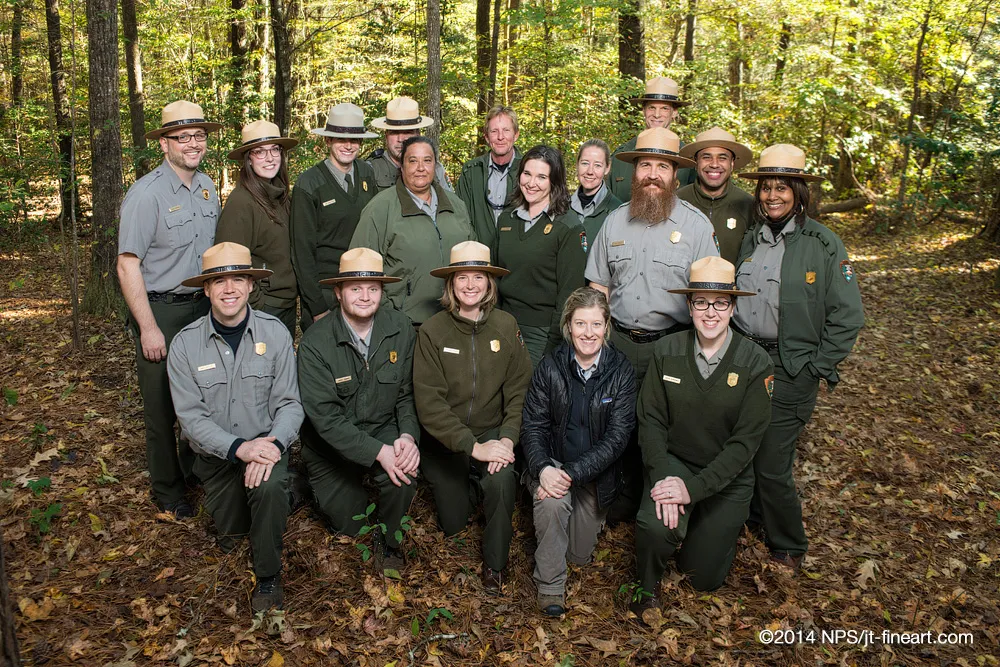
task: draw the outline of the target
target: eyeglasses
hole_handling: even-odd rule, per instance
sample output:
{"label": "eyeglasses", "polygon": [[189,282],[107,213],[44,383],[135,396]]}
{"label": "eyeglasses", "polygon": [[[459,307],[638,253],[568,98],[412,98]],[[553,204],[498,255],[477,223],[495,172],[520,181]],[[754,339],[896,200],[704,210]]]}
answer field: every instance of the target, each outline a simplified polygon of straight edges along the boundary
{"label": "eyeglasses", "polygon": [[722,299],[710,302],[708,300],[699,298],[690,302],[693,308],[699,311],[707,311],[710,306],[717,312],[725,312],[729,310],[732,305],[732,300],[722,300]]}
{"label": "eyeglasses", "polygon": [[174,140],[181,144],[189,143],[193,139],[200,143],[206,141],[208,136],[206,132],[198,132],[194,133],[185,133],[177,135],[165,135],[165,138]]}
{"label": "eyeglasses", "polygon": [[260,147],[250,150],[249,153],[253,158],[261,160],[269,156],[276,158],[281,157],[284,149],[280,146],[273,146],[269,148]]}

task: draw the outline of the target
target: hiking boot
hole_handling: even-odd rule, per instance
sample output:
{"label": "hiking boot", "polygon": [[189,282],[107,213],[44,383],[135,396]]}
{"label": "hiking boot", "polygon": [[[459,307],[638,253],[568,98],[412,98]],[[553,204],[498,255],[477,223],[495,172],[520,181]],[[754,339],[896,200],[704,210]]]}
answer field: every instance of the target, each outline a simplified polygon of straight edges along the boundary
{"label": "hiking boot", "polygon": [[563,595],[555,595],[538,593],[537,600],[538,606],[541,612],[546,615],[552,617],[558,617],[566,613],[564,599]]}
{"label": "hiking boot", "polygon": [[494,570],[484,563],[482,571],[482,581],[484,589],[490,592],[498,595],[502,593],[502,587],[507,577],[506,568],[499,570]]}
{"label": "hiking boot", "polygon": [[281,609],[283,604],[283,589],[280,573],[269,577],[258,577],[257,584],[252,595],[251,606],[254,612],[266,611],[271,608]]}
{"label": "hiking boot", "polygon": [[186,500],[182,499],[171,503],[166,503],[162,506],[164,510],[173,514],[175,519],[179,520],[194,517],[195,513],[191,505]]}
{"label": "hiking boot", "polygon": [[785,552],[772,551],[770,557],[771,561],[792,569],[793,573],[797,573],[801,568],[802,563],[804,559],[804,554],[792,555]]}
{"label": "hiking boot", "polygon": [[643,619],[643,612],[649,609],[659,609],[661,606],[657,596],[644,596],[639,600],[631,602],[628,606],[629,611],[635,616],[642,625],[647,625]]}

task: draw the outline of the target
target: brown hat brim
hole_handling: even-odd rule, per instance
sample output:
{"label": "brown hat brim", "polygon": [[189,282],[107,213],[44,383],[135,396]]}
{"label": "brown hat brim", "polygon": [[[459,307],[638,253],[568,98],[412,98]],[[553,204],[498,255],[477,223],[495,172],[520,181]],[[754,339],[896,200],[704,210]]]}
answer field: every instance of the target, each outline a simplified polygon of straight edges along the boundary
{"label": "brown hat brim", "polygon": [[444,278],[451,274],[464,271],[483,272],[498,277],[502,277],[508,275],[510,271],[501,267],[490,265],[485,265],[464,264],[460,265],[451,265],[444,267],[439,267],[429,272],[431,276],[439,278]]}
{"label": "brown hat brim", "polygon": [[247,152],[261,145],[274,144],[281,146],[287,150],[295,147],[300,141],[291,138],[277,137],[275,138],[264,138],[244,144],[230,152],[227,157],[231,160],[241,160]]}
{"label": "brown hat brim", "polygon": [[753,158],[753,154],[750,148],[741,144],[724,140],[707,140],[709,141],[695,142],[684,145],[679,151],[682,156],[695,160],[699,151],[706,148],[715,147],[725,148],[734,154],[734,159],[733,168],[737,169],[741,168],[750,162]]}
{"label": "brown hat brim", "polygon": [[670,293],[679,294],[706,293],[711,293],[724,294],[736,296],[754,296],[756,293],[734,289],[713,289],[700,287],[696,288],[689,288],[674,289],[666,290]]}
{"label": "brown hat brim", "polygon": [[412,123],[400,124],[391,121],[386,117],[376,119],[370,122],[372,127],[383,131],[390,131],[394,130],[399,131],[408,130],[423,129],[434,125],[434,119],[426,116],[421,116]]}
{"label": "brown hat brim", "polygon": [[800,172],[776,172],[772,171],[764,172],[756,171],[754,172],[747,172],[739,174],[739,177],[754,180],[766,178],[797,178],[808,182],[812,182],[826,180],[822,176]]}
{"label": "brown hat brim", "polygon": [[673,162],[680,168],[686,168],[693,167],[697,164],[692,160],[677,154],[671,154],[648,151],[638,150],[634,151],[623,152],[613,155],[617,159],[625,162],[632,163],[637,159],[641,157],[651,157]]}
{"label": "brown hat brim", "polygon": [[671,104],[678,108],[688,106],[693,103],[677,99],[669,99],[662,97],[651,97],[645,95],[629,99],[632,103],[640,106],[647,102],[658,102]]}
{"label": "brown hat brim", "polygon": [[158,128],[148,132],[144,135],[147,140],[157,139],[168,132],[183,129],[202,128],[207,132],[214,132],[223,128],[223,124],[211,122],[198,122],[200,123],[181,124]]}
{"label": "brown hat brim", "polygon": [[273,273],[273,271],[266,269],[243,268],[241,267],[236,269],[223,271],[216,271],[202,274],[184,280],[181,284],[188,287],[200,287],[208,280],[214,278],[232,275],[247,275],[255,280],[270,277]]}
{"label": "brown hat brim", "polygon": [[380,282],[384,284],[400,282],[402,278],[392,276],[388,276],[383,273],[373,272],[352,272],[348,275],[338,275],[337,277],[320,280],[318,284],[325,285],[334,285],[349,282]]}

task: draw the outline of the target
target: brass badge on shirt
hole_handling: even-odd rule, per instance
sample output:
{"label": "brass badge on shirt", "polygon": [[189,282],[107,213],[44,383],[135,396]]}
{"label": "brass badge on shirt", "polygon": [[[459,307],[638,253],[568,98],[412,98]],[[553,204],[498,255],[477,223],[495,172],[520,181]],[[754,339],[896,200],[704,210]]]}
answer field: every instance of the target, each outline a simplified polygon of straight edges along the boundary
{"label": "brass badge on shirt", "polygon": [[553,228],[553,224],[549,223],[548,225],[547,223],[543,230],[543,235],[547,235],[551,232]]}
{"label": "brass badge on shirt", "polygon": [[259,356],[265,355],[266,351],[266,342],[257,342],[254,347],[255,353]]}
{"label": "brass badge on shirt", "polygon": [[727,385],[734,388],[737,384],[740,376],[736,373],[729,373],[727,379]]}
{"label": "brass badge on shirt", "polygon": [[369,188],[366,180],[363,180],[362,182],[362,186],[364,191],[367,192]]}
{"label": "brass badge on shirt", "polygon": [[816,279],[816,272],[810,271],[805,273],[805,282],[810,285],[815,283]]}
{"label": "brass badge on shirt", "polygon": [[205,200],[209,200],[210,198],[210,194],[208,190],[203,188],[202,195]]}
{"label": "brass badge on shirt", "polygon": [[728,229],[733,230],[736,228],[736,224],[737,222],[735,218],[728,218],[726,224]]}
{"label": "brass badge on shirt", "polygon": [[500,351],[500,342],[497,338],[490,341],[490,347],[491,351],[495,353]]}
{"label": "brass badge on shirt", "polygon": [[389,359],[390,363],[394,364],[396,363],[398,358],[397,351],[393,350],[389,352]]}
{"label": "brass badge on shirt", "polygon": [[681,231],[672,231],[669,237],[670,241],[675,244],[681,240]]}

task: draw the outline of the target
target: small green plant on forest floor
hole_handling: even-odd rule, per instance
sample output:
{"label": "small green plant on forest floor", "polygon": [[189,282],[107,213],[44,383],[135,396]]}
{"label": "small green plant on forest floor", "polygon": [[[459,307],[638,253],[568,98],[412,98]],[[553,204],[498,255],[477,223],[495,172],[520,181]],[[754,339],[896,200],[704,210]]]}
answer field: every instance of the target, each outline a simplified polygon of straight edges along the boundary
{"label": "small green plant on forest floor", "polygon": [[50,503],[44,510],[36,508],[32,509],[29,519],[29,523],[35,527],[41,536],[47,533],[51,530],[51,525],[53,520],[60,515],[62,508],[62,503]]}
{"label": "small green plant on forest floor", "polygon": [[[358,532],[357,537],[361,538],[375,530],[381,531],[382,538],[388,534],[387,526],[382,522],[372,523],[376,503],[370,503],[364,513],[352,516],[354,521],[365,521]],[[402,544],[404,533],[409,531],[412,525],[412,518],[408,515],[401,517],[400,528],[395,531],[394,536],[397,543]],[[372,548],[363,542],[359,542],[355,547],[361,552],[363,561],[368,562],[372,556]],[[400,578],[399,573],[394,570],[387,570],[386,574],[394,578]]]}
{"label": "small green plant on forest floor", "polygon": [[[423,629],[427,630],[431,629],[435,620],[444,619],[453,620],[454,616],[447,608],[441,607],[436,607],[431,609],[423,623]],[[419,636],[421,629],[421,621],[419,617],[414,617],[411,622],[411,633],[414,637]]]}
{"label": "small green plant on forest floor", "polygon": [[49,477],[43,477],[36,480],[27,480],[26,485],[32,493],[35,498],[40,497],[44,491],[48,490],[51,486],[51,481]]}
{"label": "small green plant on forest floor", "polygon": [[634,582],[622,584],[617,591],[617,595],[625,600],[626,604],[634,602],[639,602],[646,598],[653,597],[653,594],[642,587],[641,584]]}

